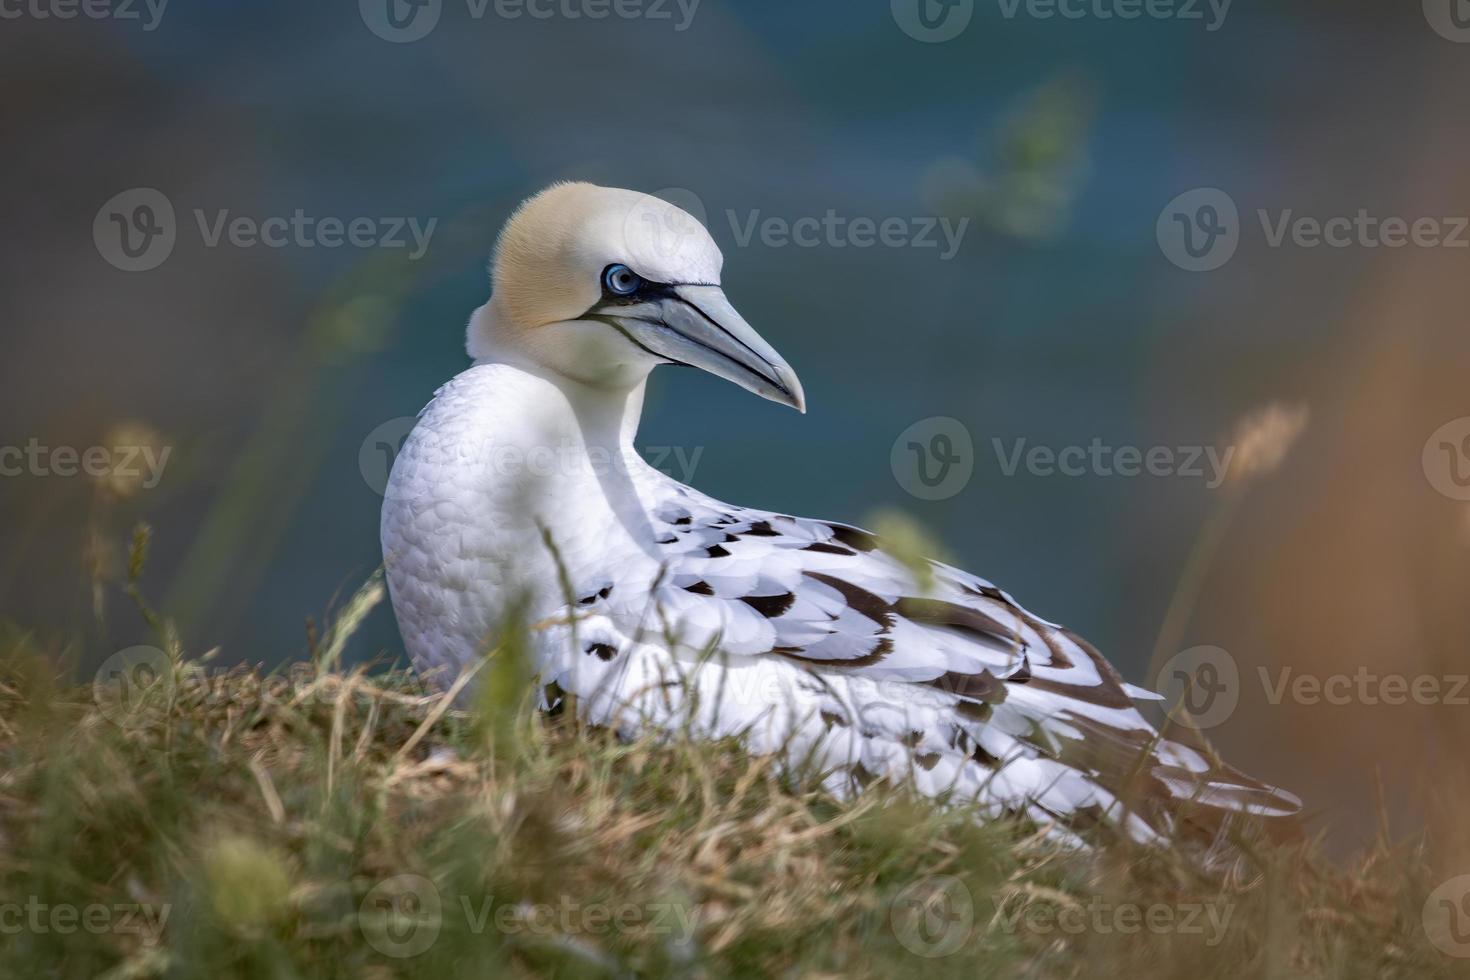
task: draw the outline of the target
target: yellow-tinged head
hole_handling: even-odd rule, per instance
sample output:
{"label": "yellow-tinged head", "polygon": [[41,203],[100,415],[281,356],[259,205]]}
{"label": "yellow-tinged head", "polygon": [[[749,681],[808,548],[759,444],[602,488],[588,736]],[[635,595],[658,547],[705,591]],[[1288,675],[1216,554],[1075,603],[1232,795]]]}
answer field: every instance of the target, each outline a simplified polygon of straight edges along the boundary
{"label": "yellow-tinged head", "polygon": [[730,305],[719,283],[724,257],[704,227],[692,216],[655,196],[585,183],[561,183],[550,187],[523,203],[506,223],[493,257],[493,300],[471,321],[468,346],[471,356],[483,359],[508,350],[582,382],[611,385],[636,385],[660,362],[695,366],[735,382],[760,395],[805,411],[801,385],[789,366]]}

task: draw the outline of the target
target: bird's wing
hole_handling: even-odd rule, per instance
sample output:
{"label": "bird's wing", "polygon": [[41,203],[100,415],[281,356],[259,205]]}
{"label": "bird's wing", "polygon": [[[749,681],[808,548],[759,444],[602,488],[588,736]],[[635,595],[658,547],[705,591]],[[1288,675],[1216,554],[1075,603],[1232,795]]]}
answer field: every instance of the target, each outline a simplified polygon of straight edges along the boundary
{"label": "bird's wing", "polygon": [[[1128,811],[1147,814],[1156,803],[1192,801],[1205,809],[1282,816],[1299,808],[1296,799],[1221,765],[1203,743],[1163,739],[1134,706],[1134,699],[1155,697],[1128,684],[1094,648],[1072,632],[1030,614],[1004,592],[970,573],[933,561],[913,568],[889,554],[875,536],[859,528],[730,506],[682,487],[651,510],[663,565],[659,579],[623,609],[616,635],[593,641],[610,660],[618,645],[659,633],[681,646],[719,650],[726,657],[781,661],[822,679],[831,692],[820,708],[827,725],[847,726],[861,740],[906,748],[912,757],[958,763],[943,767],[956,786],[976,783],[966,773],[1026,811],[1039,799],[1046,813],[1072,821],[1120,807],[1123,799],[1143,800]],[[644,608],[638,623],[626,622],[635,606]],[[602,605],[593,592],[580,605]]]}

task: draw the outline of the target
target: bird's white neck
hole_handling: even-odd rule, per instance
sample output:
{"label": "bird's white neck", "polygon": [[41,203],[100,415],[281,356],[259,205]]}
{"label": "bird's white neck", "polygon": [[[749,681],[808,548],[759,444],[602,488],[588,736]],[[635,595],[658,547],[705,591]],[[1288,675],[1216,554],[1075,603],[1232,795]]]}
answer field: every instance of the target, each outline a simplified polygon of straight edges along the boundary
{"label": "bird's white neck", "polygon": [[[543,529],[551,529],[569,564],[588,549],[612,547],[621,540],[625,554],[657,557],[657,535],[647,512],[668,489],[670,479],[648,465],[633,448],[644,401],[646,375],[627,385],[596,385],[572,378],[545,365],[528,350],[521,336],[497,326],[489,304],[476,313],[470,324],[470,351],[476,363],[444,387],[426,411],[408,447],[418,457],[436,461],[437,465],[405,468],[405,474],[424,473],[435,477],[405,490],[423,500],[466,507],[480,514],[495,514],[496,551],[516,558],[513,571],[524,576],[544,554]],[[538,581],[556,582],[555,575],[530,576]]]}
{"label": "bird's white neck", "polygon": [[[557,567],[545,542],[549,535],[568,573],[581,576],[587,558],[610,547],[631,559],[654,562],[659,548],[649,509],[666,489],[669,480],[642,460],[633,447],[643,400],[643,384],[624,391],[598,388],[565,377],[510,354],[483,349],[475,364],[444,386],[424,412],[396,462],[385,500],[385,521],[393,526],[454,516],[476,530],[457,536],[469,553],[497,556],[477,569],[480,586],[505,597],[527,596],[537,616],[564,601]],[[390,553],[388,561],[412,559]]]}
{"label": "bird's white neck", "polygon": [[641,418],[647,377],[629,385],[599,385],[577,380],[538,363],[516,342],[493,301],[474,311],[467,332],[467,351],[477,366],[503,365],[546,383],[518,386],[517,400],[528,421],[566,430],[561,434],[591,450],[636,456],[633,446]]}

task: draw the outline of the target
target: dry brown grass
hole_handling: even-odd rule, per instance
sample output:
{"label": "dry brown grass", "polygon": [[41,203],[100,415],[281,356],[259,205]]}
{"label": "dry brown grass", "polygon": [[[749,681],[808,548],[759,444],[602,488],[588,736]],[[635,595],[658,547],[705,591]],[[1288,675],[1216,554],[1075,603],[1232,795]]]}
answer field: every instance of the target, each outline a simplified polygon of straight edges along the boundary
{"label": "dry brown grass", "polygon": [[[170,684],[158,685],[128,713],[52,676],[49,660],[20,636],[6,641],[0,701],[0,874],[9,911],[0,966],[8,976],[346,977],[532,975],[771,975],[890,976],[915,972],[962,976],[1451,976],[1460,964],[1431,945],[1420,915],[1433,882],[1415,849],[1382,844],[1349,869],[1329,867],[1307,847],[1279,848],[1245,842],[1231,867],[1204,870],[1192,855],[1102,843],[1093,855],[1059,851],[1024,823],[983,823],[966,810],[937,808],[899,793],[874,793],[847,805],[813,792],[732,744],[625,742],[529,711],[520,670],[509,654],[489,658],[476,704],[464,711],[403,673],[337,672],[307,663],[282,676],[177,659]],[[111,908],[106,928],[62,930],[56,909]]]}

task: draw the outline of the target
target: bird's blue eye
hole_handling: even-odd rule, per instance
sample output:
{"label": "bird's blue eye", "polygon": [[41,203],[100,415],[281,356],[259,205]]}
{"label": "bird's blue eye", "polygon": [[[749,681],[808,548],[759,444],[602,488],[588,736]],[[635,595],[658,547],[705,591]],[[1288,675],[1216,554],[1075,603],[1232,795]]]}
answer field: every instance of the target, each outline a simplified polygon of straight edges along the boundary
{"label": "bird's blue eye", "polygon": [[608,291],[616,295],[623,296],[631,295],[643,284],[643,280],[627,266],[622,264],[612,264],[604,271],[603,278],[604,284]]}

